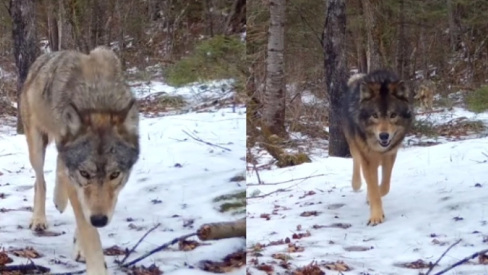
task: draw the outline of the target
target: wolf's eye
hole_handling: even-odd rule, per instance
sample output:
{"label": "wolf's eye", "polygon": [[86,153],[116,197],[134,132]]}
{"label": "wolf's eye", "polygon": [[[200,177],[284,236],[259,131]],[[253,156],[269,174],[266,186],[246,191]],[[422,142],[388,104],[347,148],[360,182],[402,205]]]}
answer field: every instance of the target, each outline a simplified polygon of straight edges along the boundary
{"label": "wolf's eye", "polygon": [[390,115],[390,119],[391,117],[392,119],[397,117],[397,113],[391,113]]}
{"label": "wolf's eye", "polygon": [[110,174],[110,180],[113,180],[119,177],[120,174],[121,173],[117,171]]}
{"label": "wolf's eye", "polygon": [[371,116],[373,117],[371,118],[378,119],[378,117],[379,117],[377,113],[373,113]]}
{"label": "wolf's eye", "polygon": [[79,172],[81,176],[87,179],[90,179],[90,175],[88,174],[89,173],[83,170],[80,170]]}

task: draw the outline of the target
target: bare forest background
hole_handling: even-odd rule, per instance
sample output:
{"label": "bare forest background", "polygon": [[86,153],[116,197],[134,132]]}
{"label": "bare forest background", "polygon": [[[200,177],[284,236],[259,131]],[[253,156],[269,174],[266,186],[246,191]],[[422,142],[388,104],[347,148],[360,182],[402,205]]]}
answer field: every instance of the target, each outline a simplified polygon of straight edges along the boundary
{"label": "bare forest background", "polygon": [[[414,91],[422,81],[428,80],[435,83],[435,93],[440,97],[436,104],[450,105],[448,95],[461,90],[470,93],[484,87],[488,80],[488,20],[485,15],[488,11],[488,2],[481,0],[437,0],[425,1],[399,0],[392,1],[366,0],[282,1],[284,14],[282,23],[284,27],[283,73],[284,91],[270,98],[268,88],[267,57],[278,48],[270,48],[268,43],[273,25],[270,14],[273,5],[281,5],[279,0],[250,0],[247,4],[247,51],[251,70],[247,90],[250,101],[248,108],[248,148],[265,149],[278,161],[278,166],[292,165],[310,160],[305,153],[313,139],[318,141],[315,146],[333,146],[319,141],[328,140],[334,133],[332,127],[340,121],[332,121],[330,105],[336,91],[330,91],[331,83],[343,84],[355,72],[367,72],[379,68],[389,68],[396,72]],[[266,108],[279,102],[284,107],[269,118]],[[292,132],[309,137],[301,140],[290,138]],[[256,153],[249,150],[248,161],[255,164]],[[342,150],[331,155],[347,155],[346,151]],[[282,125],[270,127],[269,120]],[[345,29],[341,30],[342,19],[346,22]],[[290,150],[299,154],[289,154]],[[331,132],[325,130],[330,126]]]}
{"label": "bare forest background", "polygon": [[0,13],[0,113],[13,115],[17,112],[10,102],[15,102],[22,83],[27,74],[27,69],[37,56],[49,49],[53,51],[71,49],[87,53],[96,46],[105,45],[115,50],[120,57],[129,79],[147,81],[158,78],[172,85],[178,86],[197,81],[230,78],[235,78],[237,91],[245,79],[245,42],[242,35],[245,31],[246,7],[246,0],[193,0],[185,1],[163,0],[130,0],[126,1],[108,0],[39,0],[1,0]]}

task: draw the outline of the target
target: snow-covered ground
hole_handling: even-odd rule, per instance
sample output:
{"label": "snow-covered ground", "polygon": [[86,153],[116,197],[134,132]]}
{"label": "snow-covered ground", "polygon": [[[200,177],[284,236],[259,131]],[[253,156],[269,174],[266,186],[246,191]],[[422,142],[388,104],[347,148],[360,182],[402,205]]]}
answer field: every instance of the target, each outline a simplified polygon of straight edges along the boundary
{"label": "snow-covered ground", "polygon": [[[326,274],[417,274],[428,270],[402,267],[420,260],[434,263],[448,247],[461,239],[446,255],[434,269],[433,274],[474,253],[488,247],[488,138],[475,138],[427,147],[408,147],[400,150],[393,171],[391,191],[382,201],[386,217],[385,222],[374,227],[366,225],[369,215],[369,207],[366,203],[365,182],[359,192],[354,192],[351,187],[352,159],[332,157],[321,155],[311,155],[313,162],[283,169],[259,170],[259,177],[264,184],[259,185],[256,173],[249,171],[247,175],[247,249],[248,275],[268,274],[260,269],[267,270],[272,265],[275,274],[291,274],[290,270],[308,265],[314,261]],[[458,108],[449,112],[434,114],[429,118],[436,123],[462,116],[483,121],[488,114],[476,115]],[[488,265],[481,265],[477,258],[456,268],[445,274],[488,274]],[[335,263],[335,271],[326,270],[326,263]],[[336,263],[342,262],[352,270],[339,272],[344,265]],[[289,271],[282,267],[289,265]]]}
{"label": "snow-covered ground", "polygon": [[[104,249],[115,245],[130,249],[151,228],[160,222],[159,227],[146,237],[129,259],[134,259],[162,244],[180,236],[195,232],[203,223],[229,221],[243,217],[244,213],[239,214],[221,213],[213,199],[219,196],[245,190],[245,182],[229,181],[233,176],[245,174],[245,107],[241,106],[237,108],[225,108],[211,111],[153,118],[146,118],[141,115],[140,128],[141,153],[127,184],[120,194],[112,222],[107,226],[99,230]],[[83,269],[85,265],[76,262],[71,258],[73,233],[75,229],[74,217],[70,206],[62,215],[55,209],[52,199],[54,185],[56,150],[54,145],[48,146],[45,168],[47,188],[47,217],[50,231],[61,234],[57,236],[36,236],[28,227],[32,212],[34,174],[29,163],[25,136],[16,134],[13,126],[5,126],[5,119],[0,131],[0,248],[8,251],[12,249],[30,247],[41,253],[42,257],[33,260],[35,264],[50,267],[52,272],[65,272]],[[220,261],[230,253],[243,249],[246,240],[239,238],[206,242],[191,251],[181,251],[174,245],[147,258],[138,264],[148,266],[155,263],[165,274],[210,274],[198,269],[201,260]],[[113,260],[123,256],[105,256],[112,274],[120,274]],[[13,264],[29,263],[27,259],[10,255],[14,260]],[[227,148],[228,150],[198,142],[187,134],[204,141]],[[152,92],[175,91],[172,87],[161,87]],[[244,274],[243,267],[228,274]],[[199,240],[194,237],[189,240]]]}

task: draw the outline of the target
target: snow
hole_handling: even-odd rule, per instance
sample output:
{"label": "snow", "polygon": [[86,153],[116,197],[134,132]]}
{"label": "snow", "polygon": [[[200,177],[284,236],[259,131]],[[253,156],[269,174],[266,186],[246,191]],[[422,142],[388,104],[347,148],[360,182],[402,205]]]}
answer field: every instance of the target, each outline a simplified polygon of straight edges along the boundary
{"label": "snow", "polygon": [[[488,138],[476,138],[426,147],[408,147],[400,150],[394,167],[390,193],[382,199],[386,218],[383,223],[373,227],[366,225],[369,215],[369,207],[366,203],[366,184],[364,180],[360,192],[354,192],[351,187],[352,159],[315,155],[311,156],[313,162],[293,167],[258,171],[263,184],[259,185],[256,173],[251,171],[247,172],[247,251],[253,251],[258,244],[265,245],[257,255],[248,252],[249,275],[266,274],[255,268],[255,262],[273,265],[276,274],[288,274],[271,255],[281,253],[289,256],[292,269],[305,266],[315,261],[329,274],[342,274],[337,271],[326,271],[324,263],[342,261],[352,269],[344,274],[418,274],[428,269],[416,270],[400,266],[421,259],[425,262],[435,262],[448,247],[461,238],[460,243],[453,247],[434,269],[435,273],[468,256],[487,247],[488,225],[488,179],[487,175],[488,155]],[[478,264],[476,258],[469,264],[462,265],[445,274],[488,274],[488,266]],[[466,116],[471,119],[486,119],[487,113],[476,115],[459,108],[452,111],[452,117]],[[292,243],[304,248],[304,252],[289,252],[287,243],[267,246],[274,241],[284,240],[288,237]],[[312,235],[294,240],[292,234],[308,232]],[[300,216],[304,211],[318,211],[318,215]],[[440,123],[443,117],[434,115],[430,119]],[[368,251],[348,251],[356,248]],[[270,214],[268,220],[261,214]]]}
{"label": "snow", "polygon": [[216,99],[226,98],[233,95],[229,91],[233,89],[233,84],[234,82],[231,78],[226,80],[222,80],[210,81],[202,83],[194,83],[181,87],[174,87],[166,84],[160,81],[151,81],[146,83],[142,82],[133,82],[129,85],[134,86],[133,90],[137,98],[142,98],[153,95],[164,94],[170,96],[182,96],[186,102],[194,103]]}
{"label": "snow", "polygon": [[[230,221],[243,217],[244,213],[234,215],[219,212],[213,199],[218,196],[245,190],[244,182],[230,182],[230,178],[245,172],[245,108],[241,106],[234,109],[228,108],[212,111],[145,119],[141,114],[140,129],[141,153],[128,182],[120,194],[113,218],[109,225],[99,230],[104,249],[114,245],[130,248],[151,228],[157,224],[162,224],[146,238],[128,260],[129,261],[174,238],[194,232],[204,223]],[[0,208],[17,210],[6,212],[0,211],[0,247],[4,249],[32,247],[44,256],[33,260],[36,264],[52,268],[51,272],[65,272],[83,269],[85,265],[72,260],[72,240],[76,224],[70,206],[62,215],[55,209],[52,199],[54,185],[56,150],[54,145],[48,146],[45,167],[47,190],[46,212],[50,231],[63,233],[56,237],[37,237],[28,227],[32,212],[24,208],[33,207],[33,193],[34,173],[29,163],[26,143],[24,135],[16,135],[13,126],[0,125],[0,191],[7,196],[0,200]],[[196,268],[201,260],[220,261],[227,255],[244,247],[246,241],[240,237],[215,241],[209,241],[191,251],[179,251],[177,244],[138,263],[147,266],[154,263],[166,274],[209,274]],[[120,274],[113,260],[123,256],[105,256],[109,268],[113,274]],[[189,137],[184,131],[205,141],[230,149],[229,151],[199,142]],[[19,258],[9,254],[14,260],[14,264],[29,263],[25,258]],[[173,90],[186,92],[189,98],[193,95],[189,87]],[[243,267],[228,274],[244,274]],[[189,240],[199,240],[194,236]]]}

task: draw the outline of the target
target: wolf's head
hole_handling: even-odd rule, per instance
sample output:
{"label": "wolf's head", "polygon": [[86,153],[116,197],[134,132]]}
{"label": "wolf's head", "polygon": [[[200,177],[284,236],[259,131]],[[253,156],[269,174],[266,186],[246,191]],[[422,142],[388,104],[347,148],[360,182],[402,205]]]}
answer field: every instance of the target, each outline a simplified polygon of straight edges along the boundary
{"label": "wolf's head", "polygon": [[70,181],[74,186],[86,220],[96,227],[102,227],[108,224],[111,219],[117,200],[118,194],[128,180],[132,168],[139,156],[138,117],[137,107],[133,98],[125,108],[119,111],[78,110],[72,103],[63,114],[67,127],[66,134],[57,145],[60,158],[63,162]]}
{"label": "wolf's head", "polygon": [[382,152],[387,151],[391,148],[397,146],[402,141],[412,122],[412,112],[409,92],[404,82],[400,80],[393,73],[386,71],[377,71],[366,76],[359,84],[360,101],[359,120],[365,129],[366,139],[367,143],[376,150]]}

